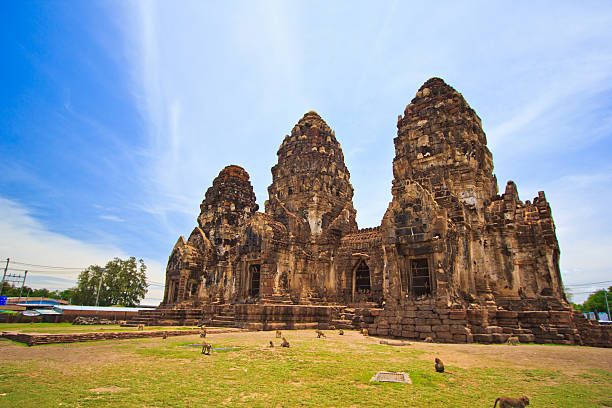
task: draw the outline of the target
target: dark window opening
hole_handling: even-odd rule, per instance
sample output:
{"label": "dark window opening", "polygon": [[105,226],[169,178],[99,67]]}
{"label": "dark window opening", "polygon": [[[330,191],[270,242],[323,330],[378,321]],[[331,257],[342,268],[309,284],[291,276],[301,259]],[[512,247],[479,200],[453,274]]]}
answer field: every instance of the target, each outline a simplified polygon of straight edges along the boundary
{"label": "dark window opening", "polygon": [[170,303],[176,303],[178,298],[178,281],[173,281],[171,285],[172,285],[172,302]]}
{"label": "dark window opening", "polygon": [[420,296],[432,293],[431,292],[431,283],[428,264],[428,260],[425,258],[420,259],[411,259],[411,282],[412,294],[415,296]]}
{"label": "dark window opening", "polygon": [[288,196],[291,196],[293,193],[293,191],[291,187],[289,188],[288,189]]}
{"label": "dark window opening", "polygon": [[250,288],[249,295],[252,296],[259,296],[260,288],[260,265],[252,265],[249,267],[250,279]]}
{"label": "dark window opening", "polygon": [[370,275],[369,267],[367,266],[365,262],[361,261],[356,270],[355,277],[355,289],[357,293],[370,293],[371,290]]}

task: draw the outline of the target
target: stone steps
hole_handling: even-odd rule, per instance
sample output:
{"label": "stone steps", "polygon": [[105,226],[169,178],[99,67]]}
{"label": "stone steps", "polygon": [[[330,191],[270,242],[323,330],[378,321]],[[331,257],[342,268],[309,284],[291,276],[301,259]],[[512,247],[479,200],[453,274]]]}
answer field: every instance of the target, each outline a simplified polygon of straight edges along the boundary
{"label": "stone steps", "polygon": [[336,329],[342,329],[347,330],[354,329],[353,321],[352,320],[340,319],[334,319],[331,321],[331,325]]}

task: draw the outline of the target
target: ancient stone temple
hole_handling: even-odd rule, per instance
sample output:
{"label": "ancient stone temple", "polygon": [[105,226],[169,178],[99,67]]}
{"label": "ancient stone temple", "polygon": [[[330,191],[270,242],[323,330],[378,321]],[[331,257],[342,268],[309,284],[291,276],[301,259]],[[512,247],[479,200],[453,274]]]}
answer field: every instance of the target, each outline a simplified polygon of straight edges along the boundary
{"label": "ancient stone temple", "polygon": [[559,266],[560,252],[550,207],[542,191],[531,201],[520,201],[516,184],[509,180],[500,196],[492,160],[479,117],[459,93],[437,77],[424,83],[398,120],[393,165],[392,199],[379,227],[358,229],[349,172],[334,132],[316,112],[307,112],[281,142],[264,212],[259,212],[247,171],[233,164],[220,171],[205,195],[196,224],[188,239],[180,237],[172,251],[167,267],[164,300],[156,311],[142,313],[149,322],[188,323],[203,320],[212,325],[230,325],[260,329],[317,327],[357,328],[366,326],[372,334],[451,342],[501,342],[515,334],[522,340],[571,344],[611,345],[611,331],[589,322],[570,309],[564,293]]}

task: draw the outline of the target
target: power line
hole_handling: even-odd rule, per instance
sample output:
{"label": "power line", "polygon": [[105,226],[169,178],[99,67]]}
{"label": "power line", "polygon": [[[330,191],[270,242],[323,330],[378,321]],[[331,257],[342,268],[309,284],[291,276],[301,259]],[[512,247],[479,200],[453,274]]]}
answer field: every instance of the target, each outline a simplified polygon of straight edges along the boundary
{"label": "power line", "polygon": [[[62,274],[73,274],[80,273],[76,271],[60,270],[35,270],[27,269],[28,271],[32,273],[42,273],[52,275],[57,273]],[[25,271],[26,269],[24,268],[15,268],[9,267],[8,270],[13,271]]]}
{"label": "power line", "polygon": [[72,267],[56,266],[46,265],[34,264],[26,263],[15,261],[12,260],[11,263],[22,265],[37,267],[44,268],[52,269],[73,270],[84,270],[89,268],[87,267]]}
{"label": "power line", "polygon": [[585,286],[594,285],[599,284],[612,283],[612,280],[607,280],[609,281],[604,281],[588,283],[577,284],[563,285],[566,287]]}

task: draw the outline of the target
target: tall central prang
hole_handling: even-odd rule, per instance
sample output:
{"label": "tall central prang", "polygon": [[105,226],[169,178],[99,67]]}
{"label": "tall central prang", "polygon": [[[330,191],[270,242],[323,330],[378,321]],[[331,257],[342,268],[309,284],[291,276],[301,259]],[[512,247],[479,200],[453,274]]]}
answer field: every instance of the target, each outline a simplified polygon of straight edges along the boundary
{"label": "tall central prang", "polygon": [[268,188],[269,199],[266,203],[266,213],[284,224],[298,242],[320,242],[330,239],[337,239],[350,232],[355,232],[357,228],[352,200],[353,188],[349,180],[350,174],[344,162],[342,150],[333,132],[321,117],[315,111],[310,111],[294,126],[290,135],[286,135],[277,153],[279,162],[272,168],[273,182]]}

